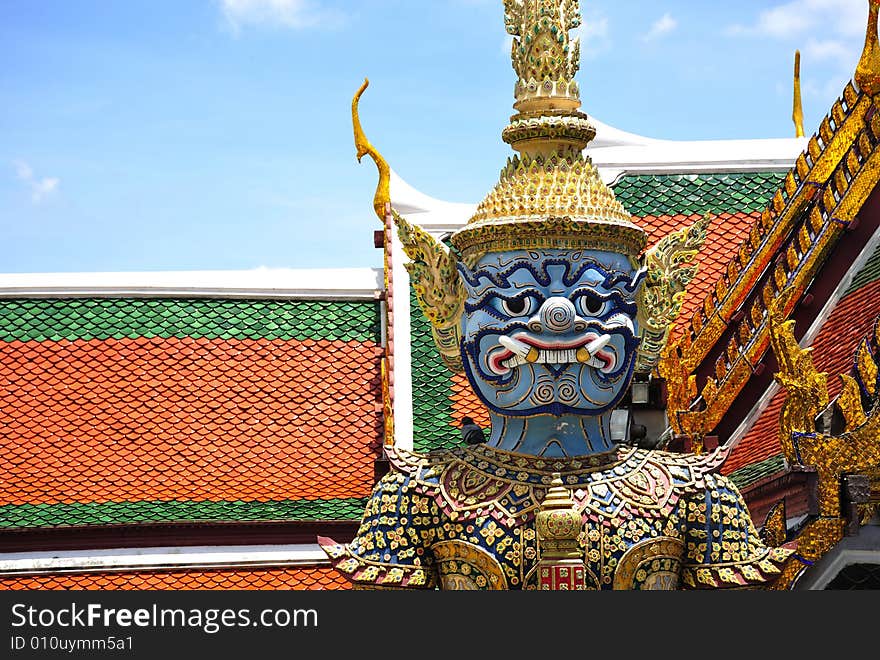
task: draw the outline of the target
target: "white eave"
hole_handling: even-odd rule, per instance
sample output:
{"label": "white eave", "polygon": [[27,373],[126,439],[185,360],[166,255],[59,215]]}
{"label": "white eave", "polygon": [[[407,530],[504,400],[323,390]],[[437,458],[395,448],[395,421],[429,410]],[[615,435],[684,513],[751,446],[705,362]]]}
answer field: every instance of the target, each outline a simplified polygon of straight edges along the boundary
{"label": "white eave", "polygon": [[323,299],[377,299],[384,285],[382,269],[371,268],[317,269],[286,269],[258,268],[253,270],[225,271],[101,272],[91,273],[24,273],[0,274],[0,297],[193,297]]}
{"label": "white eave", "polygon": [[[808,138],[792,138],[683,141],[654,139],[623,131],[591,118],[597,131],[596,136],[584,152],[597,167],[603,180],[609,185],[625,174],[682,174],[751,172],[784,172],[790,169],[798,156],[806,149]],[[393,207],[408,220],[435,235],[447,234],[463,226],[475,212],[477,204],[449,202],[432,197],[414,188],[392,170],[391,175],[391,198]]]}
{"label": "white eave", "polygon": [[185,569],[278,567],[328,565],[329,561],[325,552],[316,544],[296,545],[165,547],[72,551],[0,553],[0,575],[30,574],[76,572],[144,570],[181,570]]}
{"label": "white eave", "polygon": [[451,232],[463,226],[476,210],[477,204],[451,202],[440,200],[425,194],[411,186],[392,170],[390,182],[390,190],[392,205],[396,211],[410,222],[434,234],[441,234]]}
{"label": "white eave", "polygon": [[604,181],[610,184],[625,174],[684,174],[750,172],[784,172],[790,169],[798,156],[806,149],[808,138],[788,138],[680,141],[648,138],[624,132],[591,119],[597,130],[597,135],[585,151],[599,170]]}

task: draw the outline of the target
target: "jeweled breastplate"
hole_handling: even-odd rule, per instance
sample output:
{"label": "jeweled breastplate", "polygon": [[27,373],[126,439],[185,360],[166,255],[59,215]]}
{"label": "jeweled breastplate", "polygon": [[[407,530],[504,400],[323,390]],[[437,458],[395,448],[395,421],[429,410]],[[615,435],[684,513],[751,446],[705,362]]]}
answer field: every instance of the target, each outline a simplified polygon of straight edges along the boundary
{"label": "jeweled breastplate", "polygon": [[[698,457],[626,448],[599,455],[568,459],[544,459],[478,446],[425,454],[391,451],[393,469],[376,487],[355,540],[350,545],[323,544],[336,566],[359,584],[475,589],[535,589],[542,582],[537,570],[542,550],[535,528],[535,516],[543,502],[554,473],[559,473],[584,523],[579,538],[584,560],[571,566],[572,571],[583,570],[583,584],[592,589],[667,589],[726,581],[741,586],[765,579],[783,556],[760,544],[739,494],[723,479],[710,474],[725,458],[719,453]],[[755,561],[764,562],[759,569],[751,568]]]}
{"label": "jeweled breastplate", "polygon": [[559,472],[584,520],[579,540],[584,554],[584,582],[588,588],[676,588],[684,550],[680,512],[681,492],[694,483],[694,470],[652,461],[648,453],[631,449],[578,459],[555,460],[537,459],[483,447],[445,455],[443,462],[425,461],[412,474],[421,495],[430,498],[443,519],[443,538],[432,545],[442,587],[458,588],[471,584],[478,588],[537,588],[540,577],[535,570],[542,551],[533,520],[545,496],[553,473]]}

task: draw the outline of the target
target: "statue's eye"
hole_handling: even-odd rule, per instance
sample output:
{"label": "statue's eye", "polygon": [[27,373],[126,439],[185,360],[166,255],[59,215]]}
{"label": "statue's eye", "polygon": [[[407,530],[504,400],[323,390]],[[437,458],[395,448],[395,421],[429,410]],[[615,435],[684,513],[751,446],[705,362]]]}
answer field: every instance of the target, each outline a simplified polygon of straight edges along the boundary
{"label": "statue's eye", "polygon": [[527,315],[533,313],[534,299],[530,296],[523,296],[523,297],[512,299],[499,299],[501,311],[511,317]]}
{"label": "statue's eye", "polygon": [[578,306],[582,314],[595,316],[601,313],[606,307],[607,301],[592,293],[588,293],[578,298]]}

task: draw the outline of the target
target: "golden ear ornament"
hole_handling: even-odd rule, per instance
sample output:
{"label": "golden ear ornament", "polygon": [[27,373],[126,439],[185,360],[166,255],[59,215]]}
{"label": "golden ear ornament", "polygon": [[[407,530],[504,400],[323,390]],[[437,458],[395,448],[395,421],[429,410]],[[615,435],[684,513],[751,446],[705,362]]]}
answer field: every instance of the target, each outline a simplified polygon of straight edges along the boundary
{"label": "golden ear ornament", "polygon": [[450,370],[457,373],[463,372],[459,349],[460,333],[460,324],[466,293],[456,266],[456,258],[446,246],[421,228],[408,222],[394,211],[393,216],[398,229],[398,234],[405,253],[411,261],[404,265],[410,277],[411,284],[424,315],[431,323],[432,337],[443,361]]}
{"label": "golden ear ornament", "polygon": [[645,253],[643,260],[647,273],[640,292],[639,321],[642,335],[635,368],[638,373],[650,373],[657,365],[668,341],[669,329],[680,313],[687,287],[697,273],[696,258],[706,239],[711,216],[705,215],[690,226],[673,232],[664,237]]}

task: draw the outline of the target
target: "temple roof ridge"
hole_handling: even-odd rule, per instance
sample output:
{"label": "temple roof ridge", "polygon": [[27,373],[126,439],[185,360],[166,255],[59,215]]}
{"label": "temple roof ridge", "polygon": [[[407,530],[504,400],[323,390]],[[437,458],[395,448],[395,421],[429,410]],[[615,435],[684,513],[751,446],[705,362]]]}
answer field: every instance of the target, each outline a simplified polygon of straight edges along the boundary
{"label": "temple roof ridge", "polygon": [[405,181],[401,176],[391,169],[390,176],[391,202],[396,211],[405,216],[416,216],[418,224],[427,230],[451,230],[459,227],[473,214],[477,207],[477,202],[469,203],[453,202],[437,198],[424,193]]}
{"label": "temple roof ridge", "polygon": [[247,270],[203,270],[181,271],[18,273],[0,273],[0,298],[19,297],[74,297],[89,296],[130,297],[149,296],[180,297],[235,297],[334,298],[372,299],[382,287],[382,269],[366,267],[356,268],[279,268],[260,267]]}

